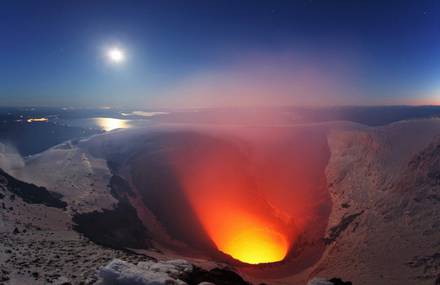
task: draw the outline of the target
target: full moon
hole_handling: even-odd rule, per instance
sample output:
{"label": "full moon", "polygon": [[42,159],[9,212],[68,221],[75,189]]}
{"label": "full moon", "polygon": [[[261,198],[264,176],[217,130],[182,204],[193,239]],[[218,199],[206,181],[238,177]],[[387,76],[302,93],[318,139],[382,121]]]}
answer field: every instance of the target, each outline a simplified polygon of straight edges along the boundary
{"label": "full moon", "polygon": [[107,58],[113,63],[122,63],[125,59],[125,54],[123,50],[119,48],[115,47],[111,48],[107,51]]}

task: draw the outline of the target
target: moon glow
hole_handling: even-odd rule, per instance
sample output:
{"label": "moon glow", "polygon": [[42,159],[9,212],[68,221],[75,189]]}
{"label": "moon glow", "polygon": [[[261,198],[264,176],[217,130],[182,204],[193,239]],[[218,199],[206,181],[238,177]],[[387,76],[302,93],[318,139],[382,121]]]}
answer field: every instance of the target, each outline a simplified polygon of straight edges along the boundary
{"label": "moon glow", "polygon": [[123,62],[125,59],[125,52],[121,49],[117,47],[113,47],[108,50],[106,55],[108,59],[111,63],[119,64]]}

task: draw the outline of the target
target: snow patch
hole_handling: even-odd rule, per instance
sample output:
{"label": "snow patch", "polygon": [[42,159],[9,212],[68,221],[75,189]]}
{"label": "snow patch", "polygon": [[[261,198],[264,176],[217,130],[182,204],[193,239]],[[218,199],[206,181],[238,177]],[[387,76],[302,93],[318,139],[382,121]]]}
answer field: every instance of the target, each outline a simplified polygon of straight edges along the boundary
{"label": "snow patch", "polygon": [[334,285],[334,283],[327,280],[323,278],[317,277],[314,278],[307,283],[307,285]]}
{"label": "snow patch", "polygon": [[136,265],[117,259],[115,259],[107,265],[99,270],[98,275],[101,279],[99,284],[104,285],[182,285],[186,285],[187,283],[181,280],[182,277],[193,270],[193,266],[185,260],[175,260],[156,262],[152,261],[140,262]]}

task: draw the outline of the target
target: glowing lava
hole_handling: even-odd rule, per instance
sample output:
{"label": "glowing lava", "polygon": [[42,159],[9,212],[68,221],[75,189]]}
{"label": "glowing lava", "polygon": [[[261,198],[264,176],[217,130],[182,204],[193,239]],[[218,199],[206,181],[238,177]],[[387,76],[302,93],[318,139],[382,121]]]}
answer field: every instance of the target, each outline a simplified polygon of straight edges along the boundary
{"label": "glowing lava", "polygon": [[214,202],[211,206],[213,210],[219,211],[218,214],[209,214],[204,207],[198,207],[197,212],[201,214],[201,221],[208,234],[211,238],[219,250],[230,255],[234,258],[243,262],[252,264],[276,262],[284,259],[289,249],[286,231],[281,228],[281,222],[274,217],[270,217],[270,212],[265,214],[269,214],[269,218],[264,217],[261,213],[256,212],[252,207],[247,208],[234,203],[225,209],[223,205],[219,205]]}
{"label": "glowing lava", "polygon": [[279,233],[263,228],[255,228],[249,227],[239,232],[235,233],[232,239],[223,245],[218,244],[220,250],[243,262],[253,264],[276,262],[284,259],[287,253],[289,246],[284,236]]}
{"label": "glowing lava", "polygon": [[255,183],[255,181],[249,171],[249,164],[245,157],[235,148],[227,144],[218,143],[214,145],[204,142],[186,147],[184,151],[178,151],[174,154],[173,161],[182,185],[190,203],[206,232],[218,249],[234,258],[243,262],[253,264],[274,262],[283,260],[289,251],[295,228],[291,219],[269,205]]}

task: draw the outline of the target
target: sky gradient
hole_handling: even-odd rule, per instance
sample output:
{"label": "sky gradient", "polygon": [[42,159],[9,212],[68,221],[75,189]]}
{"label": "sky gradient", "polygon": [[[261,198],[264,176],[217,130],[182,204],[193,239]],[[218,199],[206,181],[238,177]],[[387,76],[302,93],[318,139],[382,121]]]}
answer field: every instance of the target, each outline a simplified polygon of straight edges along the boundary
{"label": "sky gradient", "polygon": [[[0,105],[99,107],[103,106],[148,108],[165,107],[205,107],[228,106],[429,104],[440,104],[440,2],[434,1],[204,1],[7,1],[0,2]],[[113,45],[124,49],[127,60],[118,66],[111,65],[105,57],[105,50]]]}

